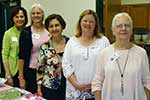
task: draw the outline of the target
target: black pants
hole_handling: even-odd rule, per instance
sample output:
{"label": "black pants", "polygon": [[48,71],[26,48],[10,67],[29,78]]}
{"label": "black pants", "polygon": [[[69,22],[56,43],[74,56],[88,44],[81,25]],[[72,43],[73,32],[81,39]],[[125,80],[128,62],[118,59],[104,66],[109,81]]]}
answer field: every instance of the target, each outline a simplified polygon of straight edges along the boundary
{"label": "black pants", "polygon": [[60,90],[62,89],[54,90],[50,89],[43,86],[41,86],[41,90],[43,95],[43,99],[44,98],[48,100],[65,100],[65,95],[64,94],[66,93],[62,93],[64,92]]}
{"label": "black pants", "polygon": [[15,87],[19,87],[19,82],[18,75],[18,71],[15,76],[12,77],[14,85],[12,86]]}
{"label": "black pants", "polygon": [[61,84],[58,89],[59,90],[54,90],[47,88],[43,86],[41,86],[41,89],[43,94],[43,98],[47,99],[48,100],[65,100],[65,96],[66,84],[66,79],[63,74],[63,71],[62,74]]}
{"label": "black pants", "polygon": [[28,68],[27,68],[24,73],[25,74],[24,77],[25,75],[26,86],[26,90],[32,93],[36,93],[37,92],[37,88],[36,75],[36,69]]}

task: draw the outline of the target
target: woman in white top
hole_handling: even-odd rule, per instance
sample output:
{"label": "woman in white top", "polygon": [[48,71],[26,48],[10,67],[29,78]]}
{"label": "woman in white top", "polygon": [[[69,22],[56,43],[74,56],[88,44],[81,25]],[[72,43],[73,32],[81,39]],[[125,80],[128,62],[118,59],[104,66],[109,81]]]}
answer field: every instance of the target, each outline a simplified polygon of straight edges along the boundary
{"label": "woman in white top", "polygon": [[126,13],[120,13],[116,15],[115,16],[112,21],[112,30],[113,34],[116,38],[116,42],[115,42],[107,48],[103,49],[98,57],[97,61],[97,65],[96,74],[93,81],[92,86],[92,90],[95,94],[95,100],[150,100],[149,96],[148,96],[150,88],[150,81],[149,64],[147,55],[145,50],[142,48],[132,43],[130,40],[132,33],[133,27],[133,23],[131,17]]}
{"label": "woman in white top", "polygon": [[66,100],[80,100],[84,98],[90,100],[94,100],[94,96],[92,92],[91,91],[91,84],[95,73],[96,67],[96,59],[98,52],[110,44],[107,38],[100,33],[99,23],[98,18],[95,12],[91,10],[86,10],[81,13],[77,26],[77,32],[76,36],[72,37],[68,42],[65,48],[62,65],[63,71],[65,76],[67,80],[66,91]]}

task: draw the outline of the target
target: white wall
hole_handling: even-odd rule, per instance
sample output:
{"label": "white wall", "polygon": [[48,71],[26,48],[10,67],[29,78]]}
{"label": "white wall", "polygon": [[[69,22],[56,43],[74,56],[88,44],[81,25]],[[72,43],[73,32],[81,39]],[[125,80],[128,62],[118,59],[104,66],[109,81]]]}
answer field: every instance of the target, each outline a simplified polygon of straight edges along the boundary
{"label": "white wall", "polygon": [[[28,13],[30,11],[31,7],[34,3],[40,3],[42,6],[45,12],[45,18],[48,14],[49,15],[53,13],[56,13],[62,15],[62,16],[65,20],[67,24],[66,28],[63,33],[69,36],[70,36],[74,35],[76,27],[77,22],[80,14],[83,10],[88,9],[93,9],[95,12],[95,0],[21,0],[22,6],[27,9]],[[30,17],[29,19],[29,25],[30,23]]]}

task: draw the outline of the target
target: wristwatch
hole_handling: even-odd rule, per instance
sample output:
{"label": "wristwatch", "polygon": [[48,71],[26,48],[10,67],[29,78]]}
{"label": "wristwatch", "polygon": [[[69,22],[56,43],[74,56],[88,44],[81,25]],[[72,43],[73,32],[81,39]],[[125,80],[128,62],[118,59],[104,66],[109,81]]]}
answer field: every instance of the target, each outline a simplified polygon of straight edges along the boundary
{"label": "wristwatch", "polygon": [[12,77],[9,75],[8,74],[7,79],[10,79]]}

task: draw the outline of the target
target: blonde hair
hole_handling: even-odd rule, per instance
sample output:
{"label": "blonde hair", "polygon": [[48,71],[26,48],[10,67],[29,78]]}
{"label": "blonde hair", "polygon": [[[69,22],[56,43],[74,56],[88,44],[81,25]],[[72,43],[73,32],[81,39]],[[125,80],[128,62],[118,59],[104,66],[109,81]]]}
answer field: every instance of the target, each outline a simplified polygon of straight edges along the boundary
{"label": "blonde hair", "polygon": [[81,20],[82,20],[84,16],[88,15],[92,15],[94,17],[96,24],[95,22],[94,36],[98,37],[96,38],[100,38],[104,35],[100,32],[100,27],[99,20],[97,15],[93,10],[87,9],[88,10],[84,10],[79,17],[79,18],[76,29],[76,35],[74,36],[79,37],[82,35],[81,24],[80,26]]}
{"label": "blonde hair", "polygon": [[[38,8],[41,10],[42,14],[42,20],[44,20],[44,11],[41,5],[41,4],[36,3],[32,5],[30,12],[30,17],[31,15],[31,14],[33,10],[33,9]],[[33,23],[31,20],[31,25]]]}

